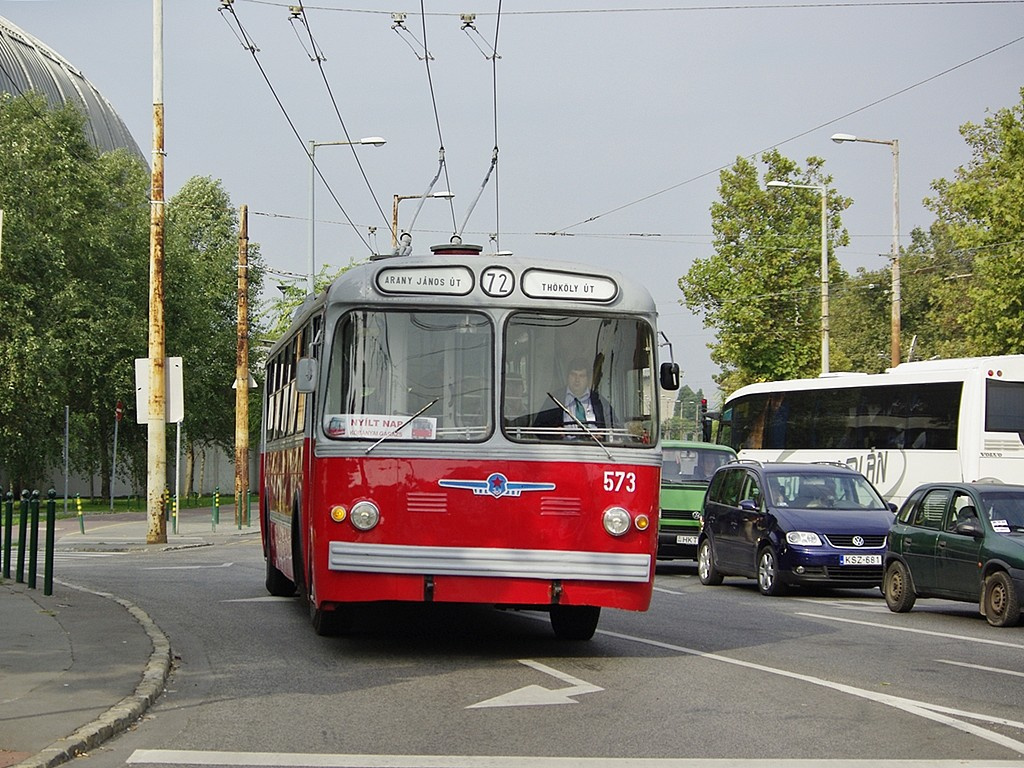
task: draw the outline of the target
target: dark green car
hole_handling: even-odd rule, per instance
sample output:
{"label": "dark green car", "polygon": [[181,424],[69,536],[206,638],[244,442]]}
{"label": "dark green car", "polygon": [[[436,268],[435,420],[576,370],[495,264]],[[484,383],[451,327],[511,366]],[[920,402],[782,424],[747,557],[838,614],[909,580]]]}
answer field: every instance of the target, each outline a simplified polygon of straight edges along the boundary
{"label": "dark green car", "polygon": [[717,468],[735,459],[737,455],[730,447],[711,443],[667,440],[663,442],[658,551],[657,559],[685,559],[696,560],[698,536],[700,529],[703,500],[712,475]]}
{"label": "dark green car", "polygon": [[978,603],[980,611],[992,626],[1012,626],[1019,622],[1021,596],[1024,592],[1024,485],[972,483],[931,483],[914,490],[899,511],[888,536],[885,563],[883,591],[887,605],[893,612],[906,612],[912,608],[917,597],[941,598]]}

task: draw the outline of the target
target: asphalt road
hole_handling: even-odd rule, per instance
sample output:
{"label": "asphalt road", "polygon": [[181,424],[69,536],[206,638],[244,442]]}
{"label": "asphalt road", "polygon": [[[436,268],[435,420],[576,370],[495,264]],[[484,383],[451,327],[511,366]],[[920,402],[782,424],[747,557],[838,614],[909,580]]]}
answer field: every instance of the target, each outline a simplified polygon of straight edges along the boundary
{"label": "asphalt road", "polygon": [[147,612],[169,637],[177,661],[166,692],[138,726],[74,762],[89,768],[130,765],[415,766],[552,768],[606,766],[669,768],[806,765],[936,765],[1024,766],[1024,627],[992,629],[971,605],[924,600],[910,614],[891,614],[877,591],[850,590],[776,598],[761,597],[752,582],[730,578],[720,587],[701,587],[692,565],[660,565],[652,609],[644,614],[605,610],[595,639],[582,644],[555,641],[546,616],[471,606],[394,606],[364,610],[357,633],[340,639],[315,636],[298,601],[267,596],[258,536],[216,546],[161,553],[65,554],[56,562],[60,579],[125,597]]}

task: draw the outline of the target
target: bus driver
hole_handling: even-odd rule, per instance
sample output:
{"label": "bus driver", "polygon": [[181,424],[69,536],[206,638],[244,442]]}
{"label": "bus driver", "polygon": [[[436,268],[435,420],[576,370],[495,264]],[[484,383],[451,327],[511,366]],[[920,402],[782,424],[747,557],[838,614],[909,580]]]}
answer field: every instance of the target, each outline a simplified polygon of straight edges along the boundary
{"label": "bus driver", "polygon": [[580,357],[570,360],[566,389],[562,403],[573,416],[557,406],[538,412],[534,426],[550,428],[563,428],[571,430],[579,430],[576,419],[591,428],[606,429],[610,421],[610,408],[596,391],[590,388],[592,366]]}

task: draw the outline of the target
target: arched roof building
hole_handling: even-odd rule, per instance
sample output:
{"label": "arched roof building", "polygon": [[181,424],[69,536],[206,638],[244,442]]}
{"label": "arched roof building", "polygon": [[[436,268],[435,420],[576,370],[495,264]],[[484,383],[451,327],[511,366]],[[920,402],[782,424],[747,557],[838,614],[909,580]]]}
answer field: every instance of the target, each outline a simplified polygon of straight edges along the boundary
{"label": "arched roof building", "polygon": [[17,95],[32,90],[42,93],[52,107],[74,104],[86,117],[85,131],[88,139],[97,149],[104,152],[119,148],[127,148],[145,162],[145,157],[121,119],[110,104],[77,68],[39,40],[0,16],[0,91]]}

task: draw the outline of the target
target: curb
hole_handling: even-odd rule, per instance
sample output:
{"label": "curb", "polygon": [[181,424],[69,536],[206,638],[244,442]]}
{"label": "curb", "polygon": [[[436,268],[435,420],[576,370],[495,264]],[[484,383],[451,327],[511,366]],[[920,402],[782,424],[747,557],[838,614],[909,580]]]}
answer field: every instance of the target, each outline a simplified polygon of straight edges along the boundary
{"label": "curb", "polygon": [[153,649],[139,684],[132,695],[127,696],[94,721],[80,728],[69,736],[58,740],[32,757],[16,764],[11,768],[52,768],[67,762],[99,745],[126,730],[140,718],[162,693],[172,666],[172,655],[169,639],[146,613],[129,601],[103,592],[99,592],[62,581],[57,581],[64,587],[96,595],[116,602],[135,618],[150,638]]}

